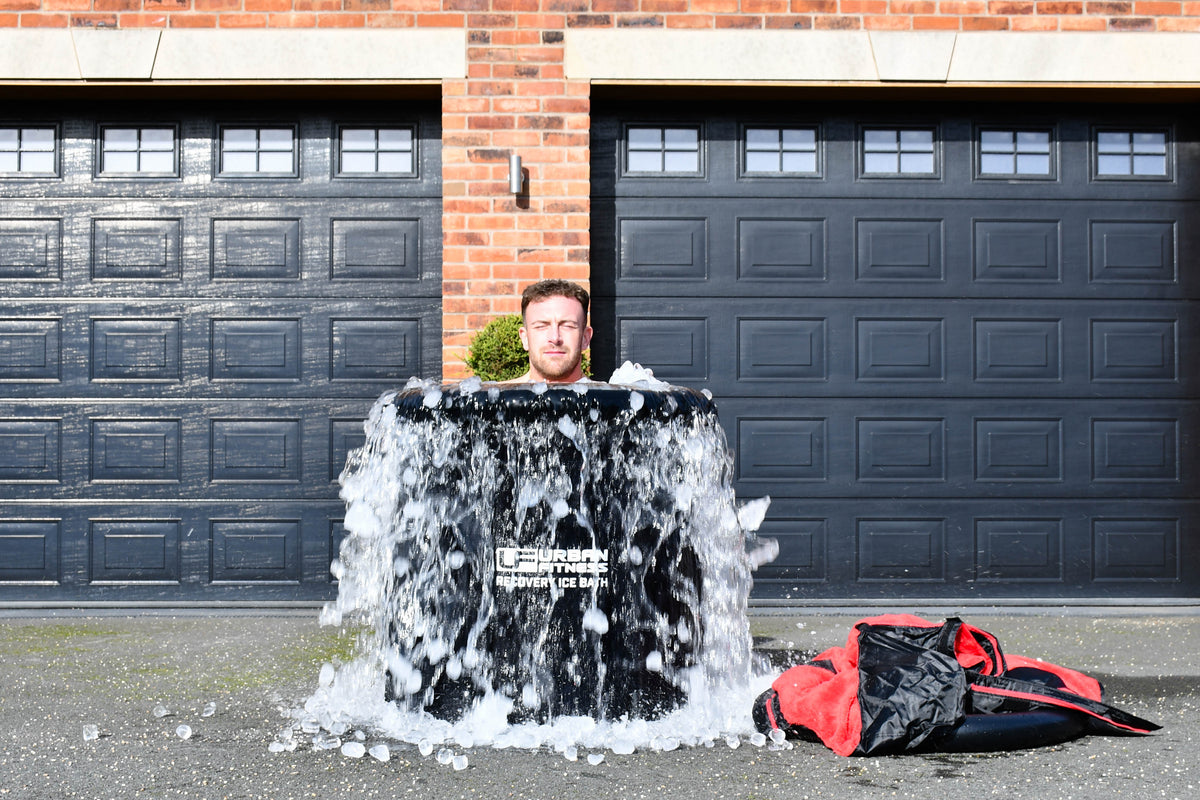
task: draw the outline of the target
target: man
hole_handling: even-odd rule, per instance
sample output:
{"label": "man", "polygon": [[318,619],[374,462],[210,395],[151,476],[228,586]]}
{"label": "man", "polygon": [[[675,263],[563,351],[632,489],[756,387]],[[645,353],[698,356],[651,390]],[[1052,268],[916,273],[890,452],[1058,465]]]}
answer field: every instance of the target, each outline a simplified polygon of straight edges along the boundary
{"label": "man", "polygon": [[528,382],[569,383],[584,379],[581,363],[582,353],[590,344],[592,329],[587,323],[589,293],[577,284],[566,280],[550,279],[530,285],[522,293],[522,324],[519,334],[523,347],[528,351],[530,370],[517,381]]}

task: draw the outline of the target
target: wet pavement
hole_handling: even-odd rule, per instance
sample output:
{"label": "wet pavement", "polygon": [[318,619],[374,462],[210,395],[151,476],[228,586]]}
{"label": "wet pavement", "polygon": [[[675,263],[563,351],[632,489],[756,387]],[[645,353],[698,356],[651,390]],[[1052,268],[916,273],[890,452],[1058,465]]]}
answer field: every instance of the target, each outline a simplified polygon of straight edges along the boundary
{"label": "wet pavement", "polygon": [[[147,611],[95,610],[0,610],[0,797],[27,800],[74,798],[259,798],[274,800],[309,798],[720,798],[771,799],[911,797],[945,800],[1107,798],[1194,800],[1200,793],[1200,609],[1194,608],[1046,608],[957,610],[965,620],[996,634],[1008,652],[1041,658],[1088,672],[1104,682],[1115,705],[1165,726],[1147,737],[1088,737],[1054,747],[981,755],[946,754],[844,759],[815,744],[796,742],[791,750],[774,751],[748,743],[621,754],[605,752],[601,764],[568,760],[552,750],[500,750],[478,747],[465,751],[469,765],[460,771],[408,745],[390,742],[390,761],[347,757],[337,750],[315,751],[305,743],[293,752],[270,752],[269,745],[292,720],[285,714],[315,690],[322,663],[351,656],[352,636],[317,624],[317,609]],[[851,623],[870,612],[842,609],[757,609],[750,620],[757,647],[780,666],[844,641]],[[898,608],[938,621],[948,610]],[[97,725],[98,739],[84,741],[85,725]],[[177,736],[179,725],[191,726],[190,739]],[[367,733],[367,748],[384,741]]]}

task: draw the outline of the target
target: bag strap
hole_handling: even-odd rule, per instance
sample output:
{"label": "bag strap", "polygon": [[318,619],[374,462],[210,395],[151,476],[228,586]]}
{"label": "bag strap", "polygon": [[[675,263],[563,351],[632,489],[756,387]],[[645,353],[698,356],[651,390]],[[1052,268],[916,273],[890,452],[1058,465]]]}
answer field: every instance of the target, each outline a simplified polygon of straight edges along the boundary
{"label": "bag strap", "polygon": [[952,657],[957,657],[955,644],[961,631],[965,629],[984,652],[990,663],[982,670],[982,674],[995,675],[1004,675],[1007,671],[1007,662],[997,637],[986,631],[966,624],[959,617],[949,617],[942,626],[936,645],[937,650]]}
{"label": "bag strap", "polygon": [[1091,717],[1105,726],[1117,731],[1142,734],[1158,730],[1163,727],[1110,705],[1034,682],[1017,679],[1006,676],[987,675],[973,670],[965,670],[970,690],[994,696],[1013,698],[1078,711]]}

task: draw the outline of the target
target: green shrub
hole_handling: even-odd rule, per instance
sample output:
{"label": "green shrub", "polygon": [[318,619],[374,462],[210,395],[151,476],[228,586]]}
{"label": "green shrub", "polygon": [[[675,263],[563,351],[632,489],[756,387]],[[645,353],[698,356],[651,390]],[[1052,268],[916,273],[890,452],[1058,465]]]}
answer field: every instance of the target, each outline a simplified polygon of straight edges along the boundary
{"label": "green shrub", "polygon": [[523,321],[521,315],[513,314],[493,319],[472,338],[465,361],[474,374],[484,381],[502,381],[518,378],[529,369],[528,356],[520,341],[518,331]]}
{"label": "green shrub", "polygon": [[[529,369],[528,355],[521,343],[518,331],[523,322],[521,315],[513,314],[492,319],[485,327],[476,333],[469,344],[465,362],[475,375],[485,381],[504,381],[522,377]],[[590,353],[585,350],[582,360],[584,375],[590,375]]]}

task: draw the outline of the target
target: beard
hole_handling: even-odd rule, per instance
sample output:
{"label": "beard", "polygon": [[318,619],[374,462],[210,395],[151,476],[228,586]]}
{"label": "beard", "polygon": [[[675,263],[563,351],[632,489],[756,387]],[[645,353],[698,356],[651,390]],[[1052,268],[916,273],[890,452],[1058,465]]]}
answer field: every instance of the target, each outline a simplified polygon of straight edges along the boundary
{"label": "beard", "polygon": [[579,365],[580,360],[578,352],[573,352],[568,349],[562,356],[546,356],[540,353],[530,352],[529,357],[531,367],[544,378],[551,381],[563,380],[571,376]]}

